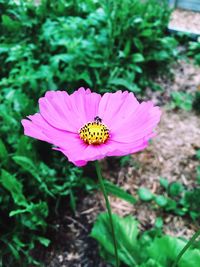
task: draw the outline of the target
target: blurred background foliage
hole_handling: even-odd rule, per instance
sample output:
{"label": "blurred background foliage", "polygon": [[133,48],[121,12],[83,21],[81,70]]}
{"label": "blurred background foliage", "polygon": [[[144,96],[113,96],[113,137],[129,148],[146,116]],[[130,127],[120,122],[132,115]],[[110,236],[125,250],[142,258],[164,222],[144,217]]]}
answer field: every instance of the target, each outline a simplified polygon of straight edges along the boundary
{"label": "blurred background foliage", "polygon": [[[61,199],[68,199],[74,211],[76,207],[76,190],[81,187],[90,190],[86,180],[81,179],[83,175],[82,169],[76,168],[67,162],[67,159],[57,152],[50,150],[50,145],[32,139],[24,136],[22,127],[20,122],[22,118],[37,111],[38,106],[37,101],[47,90],[66,90],[71,93],[80,86],[88,87],[101,93],[108,91],[112,92],[122,88],[143,95],[147,86],[158,89],[152,78],[159,73],[167,74],[171,63],[177,58],[177,41],[166,33],[170,14],[168,6],[165,1],[150,0],[146,1],[134,0],[66,0],[52,1],[48,0],[28,1],[0,0],[0,60],[1,64],[0,79],[0,210],[0,239],[1,245],[0,258],[6,266],[25,266],[38,263],[29,253],[39,243],[47,247],[50,241],[45,236],[49,218],[55,214]],[[200,48],[191,44],[191,52]]]}

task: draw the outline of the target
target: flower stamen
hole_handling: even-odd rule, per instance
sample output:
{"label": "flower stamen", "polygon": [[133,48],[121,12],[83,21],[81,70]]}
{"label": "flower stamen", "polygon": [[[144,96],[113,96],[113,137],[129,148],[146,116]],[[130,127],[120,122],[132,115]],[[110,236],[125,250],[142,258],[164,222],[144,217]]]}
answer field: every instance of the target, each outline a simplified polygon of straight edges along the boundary
{"label": "flower stamen", "polygon": [[108,127],[104,124],[102,123],[102,119],[97,116],[96,115],[93,122],[89,122],[82,127],[79,131],[79,135],[82,140],[87,144],[91,145],[99,145],[104,143],[108,140],[109,136],[109,131]]}

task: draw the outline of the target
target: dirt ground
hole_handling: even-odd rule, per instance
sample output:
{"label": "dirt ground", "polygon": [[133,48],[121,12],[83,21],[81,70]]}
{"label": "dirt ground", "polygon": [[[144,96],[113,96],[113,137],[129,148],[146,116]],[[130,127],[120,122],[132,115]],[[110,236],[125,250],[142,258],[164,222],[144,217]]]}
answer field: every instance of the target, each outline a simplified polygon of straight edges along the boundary
{"label": "dirt ground", "polygon": [[172,29],[180,31],[189,33],[193,33],[197,35],[200,35],[200,12],[196,12],[187,10],[179,9],[175,9],[172,13],[170,22],[169,24],[169,28]]}
{"label": "dirt ground", "polygon": [[[160,193],[159,177],[165,177],[170,181],[180,181],[188,188],[193,187],[195,182],[195,169],[198,163],[194,156],[196,148],[200,148],[200,117],[194,113],[181,110],[170,110],[165,104],[169,102],[170,98],[170,92],[179,90],[195,92],[200,84],[200,69],[194,66],[191,62],[179,61],[174,67],[174,79],[159,78],[157,82],[165,89],[161,92],[153,92],[147,88],[147,98],[153,97],[153,101],[157,104],[162,105],[162,119],[157,130],[157,136],[145,151],[132,155],[132,159],[129,164],[125,167],[120,168],[118,162],[112,159],[106,159],[102,161],[103,173],[106,178],[111,180],[135,196],[139,186],[144,186],[150,189],[154,193]],[[100,212],[105,210],[105,205],[103,197],[101,193],[98,192],[94,194],[80,195],[76,214],[73,215],[71,211],[67,208],[61,211],[53,224],[55,226],[50,235],[53,241],[46,255],[42,256],[45,267],[110,267],[98,256],[98,247],[96,241],[89,237],[89,233],[96,218]],[[198,227],[186,218],[163,213],[159,210],[152,209],[151,204],[139,202],[133,205],[115,197],[109,196],[113,212],[123,216],[130,214],[134,216],[139,220],[141,230],[148,229],[154,225],[155,219],[160,214],[164,219],[164,232],[174,236],[181,236],[190,237]]]}
{"label": "dirt ground", "polygon": [[[180,181],[188,188],[193,188],[195,181],[195,170],[198,164],[194,157],[195,153],[195,148],[200,148],[200,118],[193,114],[187,112],[179,111],[175,112],[163,110],[162,120],[158,129],[158,135],[146,150],[140,153],[133,155],[134,164],[135,166],[137,162],[138,170],[133,165],[119,171],[118,180],[123,184],[125,189],[135,195],[138,188],[142,186],[149,188],[152,193],[160,193],[159,178],[163,177],[167,178],[170,182],[176,181]],[[153,225],[156,217],[158,215],[157,211],[153,210],[145,203],[140,203],[133,206],[120,200],[113,199],[112,204],[114,211],[123,215],[132,214],[138,218],[144,230],[147,225]],[[192,235],[195,228],[182,218],[177,216],[166,214],[164,217],[165,232],[174,236],[183,236],[188,237]]]}

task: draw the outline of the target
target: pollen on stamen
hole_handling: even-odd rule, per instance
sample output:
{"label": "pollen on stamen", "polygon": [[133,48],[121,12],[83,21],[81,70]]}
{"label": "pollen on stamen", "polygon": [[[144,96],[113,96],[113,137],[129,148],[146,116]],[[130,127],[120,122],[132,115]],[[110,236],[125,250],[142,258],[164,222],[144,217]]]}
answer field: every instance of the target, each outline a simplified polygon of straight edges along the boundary
{"label": "pollen on stamen", "polygon": [[79,131],[79,133],[80,139],[81,139],[86,143],[90,145],[99,145],[105,143],[109,138],[109,131],[108,127],[104,124],[103,124],[101,119],[99,117],[95,117],[93,122],[89,122],[82,127]]}

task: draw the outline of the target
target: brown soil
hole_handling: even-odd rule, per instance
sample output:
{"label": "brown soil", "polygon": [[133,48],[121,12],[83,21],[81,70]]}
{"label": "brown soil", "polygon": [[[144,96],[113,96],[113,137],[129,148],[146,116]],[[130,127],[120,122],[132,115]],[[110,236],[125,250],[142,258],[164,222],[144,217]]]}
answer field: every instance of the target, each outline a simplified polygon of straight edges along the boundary
{"label": "brown soil", "polygon": [[[133,164],[125,168],[121,169],[118,175],[118,183],[123,185],[123,187],[134,195],[136,195],[137,189],[142,186],[149,188],[152,193],[162,194],[162,193],[159,183],[159,178],[162,177],[168,178],[169,182],[178,181],[182,182],[186,188],[190,188],[194,187],[195,181],[195,170],[199,163],[195,158],[195,149],[200,148],[200,117],[197,117],[195,114],[181,111],[176,112],[163,110],[162,120],[158,129],[158,135],[146,150],[132,156],[133,160]],[[139,203],[133,206],[125,202],[115,198],[111,198],[112,207],[115,212],[123,215],[132,214],[137,217],[141,224],[141,228],[144,229],[154,225],[156,216],[161,215],[161,210],[152,209],[151,206],[146,203]],[[196,226],[191,224],[188,220],[174,215],[162,214],[164,218],[164,228],[165,232],[174,236],[183,236],[187,237],[191,236],[196,228]],[[139,165],[139,168],[134,167]]]}
{"label": "brown soil", "polygon": [[186,59],[187,60],[182,59],[177,61],[171,69],[170,74],[169,76],[156,78],[155,82],[159,84],[163,90],[156,91],[152,92],[151,88],[147,88],[145,92],[145,98],[144,100],[152,99],[153,102],[159,106],[168,105],[171,99],[171,93],[174,91],[179,91],[191,93],[195,93],[198,90],[200,90],[200,67],[196,65],[194,65],[192,60]]}
{"label": "brown soil", "polygon": [[[166,177],[170,182],[177,181],[181,181],[185,187],[190,188],[194,187],[195,181],[195,168],[199,163],[195,158],[195,150],[200,147],[200,117],[191,112],[169,110],[166,106],[162,108],[163,112],[161,122],[157,130],[158,135],[144,152],[132,155],[132,159],[127,167],[119,167],[118,161],[112,159],[107,159],[102,162],[104,177],[111,180],[135,196],[140,186],[144,186],[150,189],[154,193],[162,194],[163,192],[159,184],[159,177]],[[80,195],[76,213],[74,215],[69,209],[65,209],[59,212],[59,217],[52,223],[55,229],[49,234],[53,241],[47,253],[43,257],[44,267],[110,267],[99,257],[97,244],[89,235],[93,223],[99,213],[105,210],[105,204],[101,193],[98,192],[94,194]],[[134,205],[132,205],[111,195],[110,200],[113,211],[118,214],[124,216],[130,214],[134,216],[139,220],[141,230],[148,229],[153,226],[157,216],[161,216],[164,220],[164,229],[165,233],[175,236],[184,236],[188,238],[193,234],[197,227],[195,223],[191,223],[187,217],[181,217],[173,215],[169,213],[165,213],[159,208],[153,209],[151,204],[139,202]],[[189,62],[180,61],[173,69],[175,75],[174,80],[163,79],[157,79],[164,89],[163,92],[153,92],[147,88],[147,95],[153,97],[155,103],[163,104],[169,101],[171,91],[176,90],[188,90],[194,92],[200,84],[200,73],[199,68],[195,67]]]}

